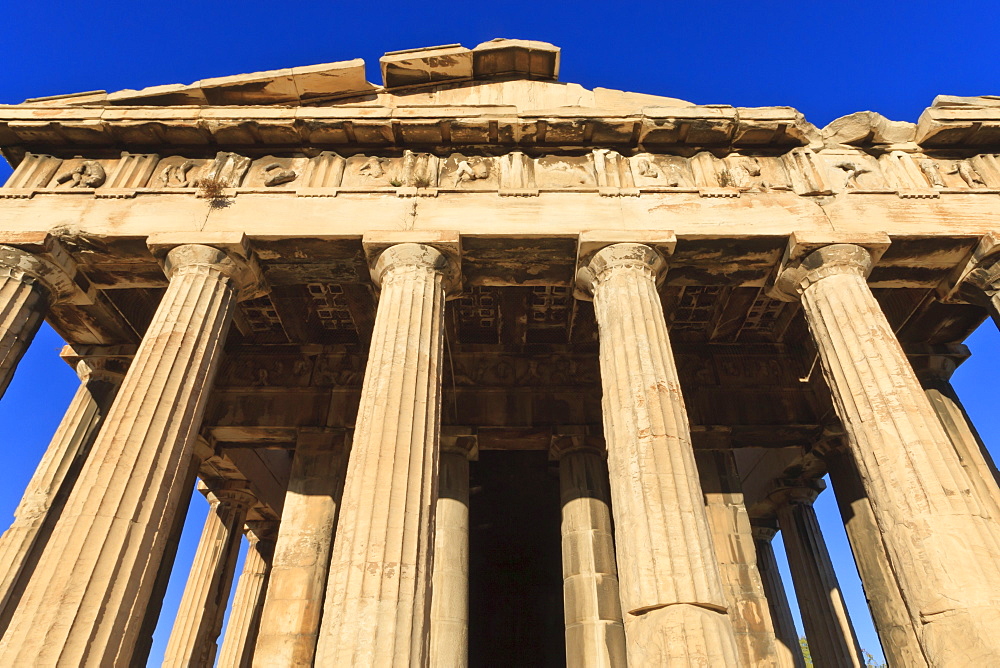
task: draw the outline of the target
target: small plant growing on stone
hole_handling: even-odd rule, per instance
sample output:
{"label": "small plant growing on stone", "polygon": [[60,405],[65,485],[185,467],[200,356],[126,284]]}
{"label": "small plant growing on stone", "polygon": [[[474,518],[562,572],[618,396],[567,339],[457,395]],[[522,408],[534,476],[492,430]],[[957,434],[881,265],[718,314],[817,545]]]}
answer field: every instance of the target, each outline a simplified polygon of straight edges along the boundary
{"label": "small plant growing on stone", "polygon": [[207,199],[211,208],[224,208],[230,205],[229,200],[225,193],[226,183],[218,179],[207,178],[196,181],[195,185],[198,189],[199,196]]}
{"label": "small plant growing on stone", "polygon": [[421,188],[425,188],[430,186],[430,179],[425,176],[420,176],[415,181],[415,186]]}
{"label": "small plant growing on stone", "polygon": [[402,186],[402,182],[400,180],[396,179],[392,179],[389,183],[394,187],[400,187]]}

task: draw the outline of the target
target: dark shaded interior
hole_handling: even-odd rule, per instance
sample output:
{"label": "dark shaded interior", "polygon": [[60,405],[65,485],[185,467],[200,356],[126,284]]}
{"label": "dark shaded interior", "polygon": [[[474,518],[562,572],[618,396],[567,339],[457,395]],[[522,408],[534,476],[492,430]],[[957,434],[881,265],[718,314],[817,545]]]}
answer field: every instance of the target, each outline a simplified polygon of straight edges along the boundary
{"label": "dark shaded interior", "polygon": [[560,667],[565,665],[564,631],[560,545],[560,511],[558,470],[545,451],[481,451],[478,460],[470,464],[470,576],[469,665],[473,667]]}

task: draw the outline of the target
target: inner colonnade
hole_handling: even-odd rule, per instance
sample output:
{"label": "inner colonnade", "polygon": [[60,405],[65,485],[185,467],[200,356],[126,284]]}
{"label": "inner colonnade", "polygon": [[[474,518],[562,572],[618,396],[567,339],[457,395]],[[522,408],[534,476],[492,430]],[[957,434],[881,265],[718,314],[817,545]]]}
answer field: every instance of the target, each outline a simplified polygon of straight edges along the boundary
{"label": "inner colonnade", "polygon": [[[988,316],[1000,324],[1000,169],[982,127],[1000,127],[1000,111],[987,100],[952,99],[929,109],[918,125],[859,115],[819,130],[788,108],[740,110],[555,83],[559,50],[542,43],[499,40],[471,49],[448,47],[385,55],[381,88],[357,80],[354,62],[326,65],[319,85],[308,70],[248,75],[182,86],[32,101],[0,109],[0,142],[17,169],[0,194],[0,389],[45,318],[69,342],[63,353],[82,381],[0,544],[0,665],[145,666],[192,488],[209,509],[162,664],[171,666],[376,666],[559,665],[580,666],[804,666],[788,600],[795,595],[816,666],[865,665],[812,504],[829,474],[886,658],[892,666],[987,666],[1000,652],[1000,476],[947,379],[969,353],[960,342]],[[772,541],[783,541],[795,587],[783,590]],[[243,540],[249,546],[241,574],[234,571]],[[221,622],[232,589],[236,590],[225,634]]]}

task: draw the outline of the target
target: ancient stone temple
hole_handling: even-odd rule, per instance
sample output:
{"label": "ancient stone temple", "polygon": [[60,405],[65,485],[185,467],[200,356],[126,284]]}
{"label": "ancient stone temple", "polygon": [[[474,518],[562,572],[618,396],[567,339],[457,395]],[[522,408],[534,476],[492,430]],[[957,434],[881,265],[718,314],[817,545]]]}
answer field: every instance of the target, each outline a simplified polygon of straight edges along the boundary
{"label": "ancient stone temple", "polygon": [[[5,387],[43,318],[62,335],[82,383],[0,544],[0,666],[145,666],[187,506],[207,499],[205,524],[166,652],[165,666],[550,666],[803,666],[788,600],[796,596],[817,667],[864,664],[812,504],[828,473],[886,654],[892,666],[987,666],[1000,657],[1000,495],[997,472],[948,381],[968,353],[961,341],[988,316],[1000,322],[1000,98],[938,97],[914,124],[860,111],[819,129],[789,107],[737,108],[558,82],[560,50],[541,42],[497,40],[469,49],[456,45],[389,53],[380,60],[382,85],[369,84],[358,60],[109,93],[92,91],[0,107],[0,148],[16,170],[0,192],[0,387]],[[787,550],[795,591],[783,590],[771,545],[777,534]],[[242,540],[250,544],[242,573],[234,572]],[[223,634],[223,607],[235,588],[235,603]]]}

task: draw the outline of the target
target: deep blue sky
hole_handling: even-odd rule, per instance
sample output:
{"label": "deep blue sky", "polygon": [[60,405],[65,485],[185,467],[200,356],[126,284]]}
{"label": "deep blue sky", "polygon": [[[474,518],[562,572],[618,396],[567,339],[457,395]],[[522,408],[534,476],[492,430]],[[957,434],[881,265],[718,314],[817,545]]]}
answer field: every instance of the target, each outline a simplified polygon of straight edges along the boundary
{"label": "deep blue sky", "polygon": [[[821,3],[759,2],[610,3],[572,2],[433,3],[359,2],[222,2],[176,0],[162,3],[20,3],[4,12],[3,47],[5,61],[0,70],[0,103],[17,103],[26,98],[98,89],[113,90],[171,83],[188,83],[202,78],[364,57],[370,80],[379,82],[378,57],[386,51],[458,42],[469,47],[498,36],[548,41],[562,47],[562,81],[677,97],[698,103],[746,106],[790,105],[820,127],[841,116],[859,110],[875,110],[894,120],[915,121],[936,94],[1000,94],[1000,73],[996,49],[1000,15],[996,2]],[[56,356],[61,342],[46,326],[30,350],[0,406],[8,447],[0,478],[0,525],[9,517],[75,388],[75,376]],[[975,356],[956,373],[955,382],[987,443],[1000,455],[1000,422],[995,415],[995,370],[1000,359],[1000,334],[987,322],[968,342]],[[831,495],[825,492],[816,503],[864,647],[880,655]],[[174,572],[187,569],[207,506],[196,497]],[[184,579],[181,571],[168,596],[165,615],[175,606]],[[159,632],[151,666],[160,660],[168,626]],[[0,181],[10,173],[6,165],[0,165]]]}

